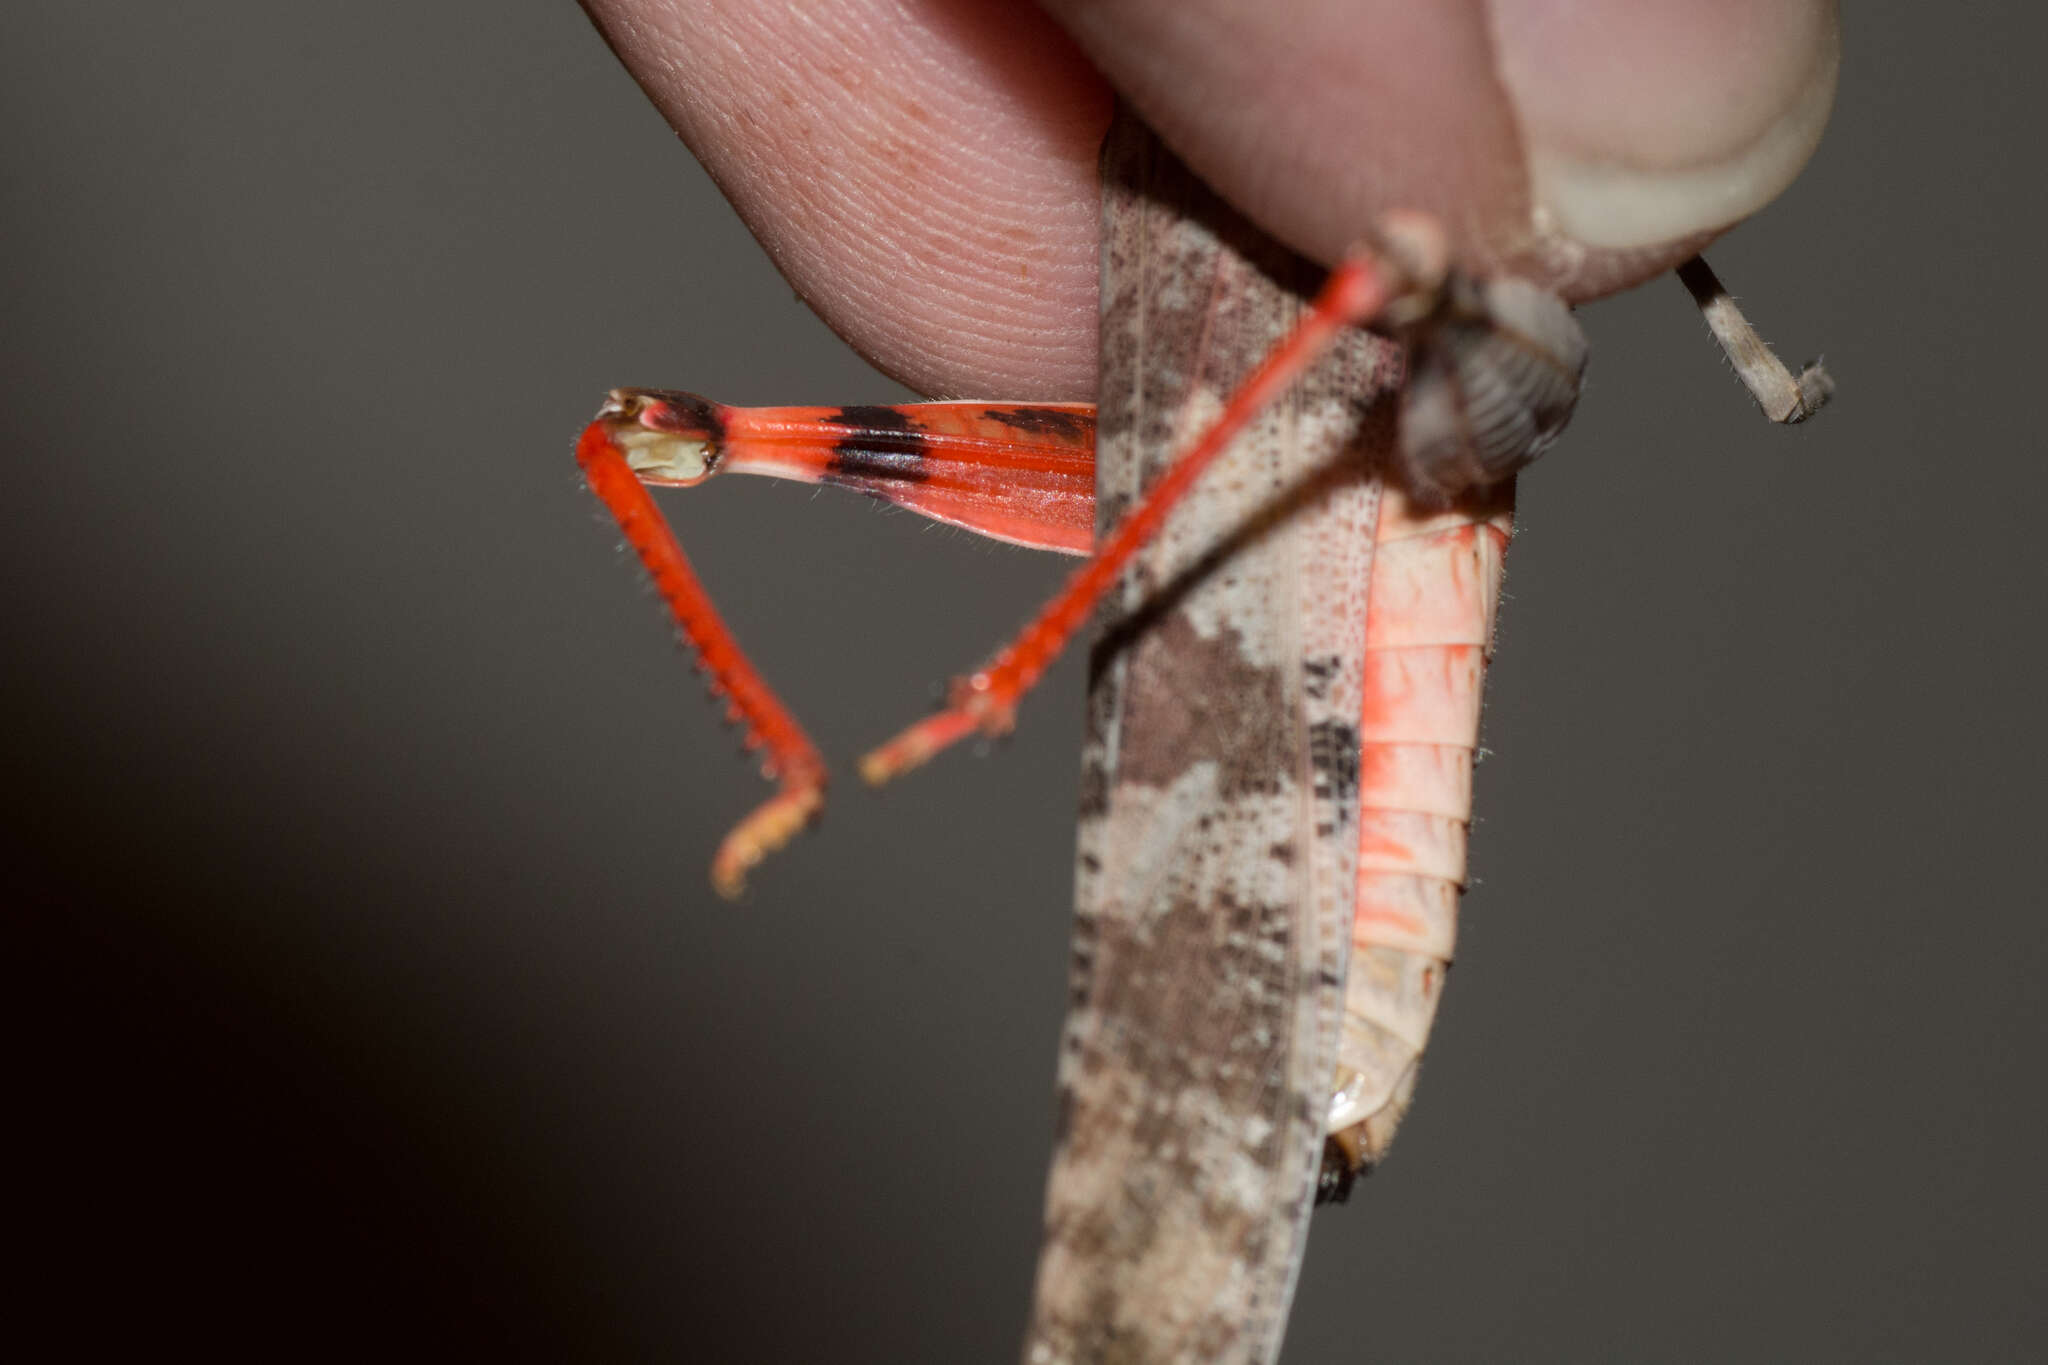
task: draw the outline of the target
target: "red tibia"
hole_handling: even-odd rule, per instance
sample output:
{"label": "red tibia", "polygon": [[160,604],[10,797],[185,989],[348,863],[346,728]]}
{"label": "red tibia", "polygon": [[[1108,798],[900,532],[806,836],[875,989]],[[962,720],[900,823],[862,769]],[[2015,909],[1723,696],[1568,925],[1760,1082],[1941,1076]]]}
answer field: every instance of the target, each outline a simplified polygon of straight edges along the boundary
{"label": "red tibia", "polygon": [[1215,423],[1152,487],[1059,594],[989,665],[957,683],[948,708],[914,725],[862,759],[861,772],[870,783],[881,783],[919,764],[973,730],[998,733],[1011,727],[1016,702],[1040,677],[1133,556],[1156,535],[1175,506],[1241,429],[1316,361],[1341,329],[1371,321],[1405,286],[1405,280],[1370,253],[1360,253],[1337,266],[1293,332],[1279,344],[1235,394]]}
{"label": "red tibia", "polygon": [[723,896],[737,897],[752,866],[793,837],[822,805],[825,767],[816,748],[738,648],[733,636],[716,611],[654,503],[602,419],[588,425],[578,442],[577,457],[590,487],[616,519],[626,539],[643,562],[681,630],[709,676],[714,693],[726,697],[745,728],[747,747],[765,749],[764,774],[778,781],[781,789],[747,816],[726,836],[713,861],[713,883]]}

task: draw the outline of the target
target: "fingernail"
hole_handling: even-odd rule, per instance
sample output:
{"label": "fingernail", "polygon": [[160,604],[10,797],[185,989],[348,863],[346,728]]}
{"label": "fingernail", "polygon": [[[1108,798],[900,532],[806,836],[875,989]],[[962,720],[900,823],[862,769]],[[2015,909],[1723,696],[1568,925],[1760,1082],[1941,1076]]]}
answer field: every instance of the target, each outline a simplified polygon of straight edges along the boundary
{"label": "fingernail", "polygon": [[1831,109],[1839,64],[1839,23],[1834,0],[1733,0],[1707,7],[1690,0],[1583,0],[1568,6],[1549,0],[1494,0],[1491,14],[1501,76],[1518,114],[1539,230],[1603,248],[1647,247],[1726,227],[1762,207],[1788,184],[1811,156]]}

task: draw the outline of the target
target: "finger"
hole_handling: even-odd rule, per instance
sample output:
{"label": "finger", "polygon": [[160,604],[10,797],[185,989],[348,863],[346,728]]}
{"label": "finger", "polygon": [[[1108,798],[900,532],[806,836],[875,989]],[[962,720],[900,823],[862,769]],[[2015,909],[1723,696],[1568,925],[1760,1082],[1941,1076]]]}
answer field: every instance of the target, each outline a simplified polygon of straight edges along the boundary
{"label": "finger", "polygon": [[628,68],[701,160],[784,274],[824,320],[887,374],[930,396],[1077,400],[1093,396],[1096,329],[1097,154],[1111,104],[1102,79],[1051,21],[1033,7],[962,0],[817,0],[793,7],[750,0],[586,0],[586,7]]}
{"label": "finger", "polygon": [[1473,267],[1528,274],[1578,299],[1613,291],[1665,269],[1778,193],[1809,157],[1831,106],[1839,41],[1833,0],[1449,0],[1433,4],[1372,0],[1044,0],[1100,66],[1196,170],[1269,230],[1318,259],[1332,261],[1387,207],[1406,206],[1432,211],[1450,227],[1458,259]]}

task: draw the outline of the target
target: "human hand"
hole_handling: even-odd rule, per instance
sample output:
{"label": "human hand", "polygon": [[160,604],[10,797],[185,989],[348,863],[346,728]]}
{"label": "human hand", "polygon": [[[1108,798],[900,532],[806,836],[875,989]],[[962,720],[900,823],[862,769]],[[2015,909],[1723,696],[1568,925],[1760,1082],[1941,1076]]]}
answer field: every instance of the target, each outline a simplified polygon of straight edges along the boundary
{"label": "human hand", "polygon": [[1267,229],[1316,258],[1332,261],[1390,206],[1424,208],[1445,221],[1463,263],[1531,275],[1577,300],[1615,291],[1662,272],[1778,193],[1810,156],[1832,100],[1839,40],[1833,0],[1550,0],[1350,3],[1345,0],[1046,0],[1045,9],[975,0],[814,0],[786,7],[753,0],[583,0],[612,46],[710,172],[786,276],[825,321],[883,370],[924,394],[1072,400],[1094,393],[1098,145],[1112,104],[1105,72],[1192,165]]}

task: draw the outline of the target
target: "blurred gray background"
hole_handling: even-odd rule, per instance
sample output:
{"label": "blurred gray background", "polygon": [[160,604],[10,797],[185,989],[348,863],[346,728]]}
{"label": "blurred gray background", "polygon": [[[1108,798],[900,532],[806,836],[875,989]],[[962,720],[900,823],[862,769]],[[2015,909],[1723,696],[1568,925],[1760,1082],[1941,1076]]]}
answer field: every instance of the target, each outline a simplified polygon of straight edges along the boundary
{"label": "blurred gray background", "polygon": [[[682,385],[738,403],[900,400],[799,305],[569,0],[184,5],[15,0],[3,24],[6,515],[4,860],[23,931],[11,956],[27,1318],[82,1357],[193,1342],[213,1355],[903,1361],[1013,1359],[1032,1268],[1062,990],[1082,667],[1070,658],[1028,707],[1017,739],[874,796],[843,779],[823,827],[764,870],[744,906],[715,902],[705,872],[716,838],[762,792],[572,470],[571,438],[610,384]],[[1712,258],[1788,358],[1825,351],[1843,391],[1809,428],[1772,430],[1734,384],[1674,280],[1587,310],[1594,369],[1566,445],[1523,481],[1458,967],[1417,1106],[1393,1161],[1315,1231],[1287,1360],[2010,1360],[2048,1348],[2041,1164],[2048,944],[2040,880],[2045,472],[2040,427],[2042,23],[2014,7],[1852,13],[1837,120],[1806,177]],[[742,638],[839,765],[910,717],[1053,588],[1065,564],[980,543],[849,496],[733,480],[666,504]]]}

